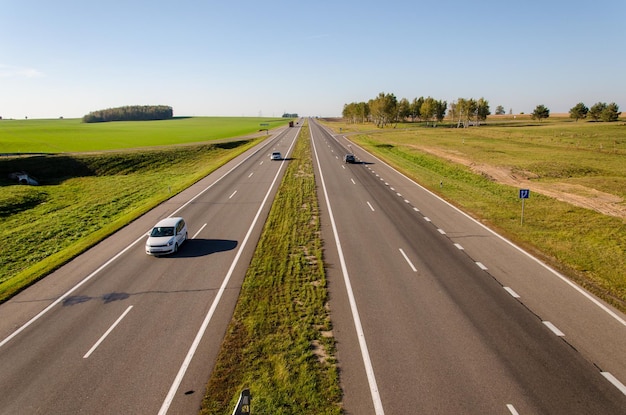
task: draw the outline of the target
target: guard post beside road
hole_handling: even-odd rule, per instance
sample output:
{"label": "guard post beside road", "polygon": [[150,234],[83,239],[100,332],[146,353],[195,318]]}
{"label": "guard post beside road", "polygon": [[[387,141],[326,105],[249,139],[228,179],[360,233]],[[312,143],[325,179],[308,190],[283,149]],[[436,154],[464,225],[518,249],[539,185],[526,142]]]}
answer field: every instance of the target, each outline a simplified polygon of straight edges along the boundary
{"label": "guard post beside road", "polygon": [[250,415],[250,406],[251,398],[249,389],[245,389],[241,392],[240,397],[234,410],[232,415]]}

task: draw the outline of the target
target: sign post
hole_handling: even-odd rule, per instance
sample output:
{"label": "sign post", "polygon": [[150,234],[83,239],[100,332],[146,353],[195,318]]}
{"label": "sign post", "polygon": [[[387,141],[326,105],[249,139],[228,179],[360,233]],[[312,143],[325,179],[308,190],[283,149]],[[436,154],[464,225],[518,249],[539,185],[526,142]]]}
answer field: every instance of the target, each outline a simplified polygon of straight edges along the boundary
{"label": "sign post", "polygon": [[519,192],[519,197],[522,201],[522,207],[521,220],[520,224],[523,225],[524,211],[524,203],[525,199],[528,199],[530,195],[530,190],[528,189],[520,189]]}

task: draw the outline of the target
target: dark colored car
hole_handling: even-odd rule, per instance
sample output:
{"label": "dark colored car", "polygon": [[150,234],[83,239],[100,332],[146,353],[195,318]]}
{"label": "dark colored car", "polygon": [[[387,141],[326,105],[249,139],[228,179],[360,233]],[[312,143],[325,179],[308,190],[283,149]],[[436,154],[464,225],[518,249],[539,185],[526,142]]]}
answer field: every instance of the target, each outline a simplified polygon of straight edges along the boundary
{"label": "dark colored car", "polygon": [[344,162],[347,163],[352,163],[350,164],[356,163],[356,159],[354,155],[350,153],[344,156]]}

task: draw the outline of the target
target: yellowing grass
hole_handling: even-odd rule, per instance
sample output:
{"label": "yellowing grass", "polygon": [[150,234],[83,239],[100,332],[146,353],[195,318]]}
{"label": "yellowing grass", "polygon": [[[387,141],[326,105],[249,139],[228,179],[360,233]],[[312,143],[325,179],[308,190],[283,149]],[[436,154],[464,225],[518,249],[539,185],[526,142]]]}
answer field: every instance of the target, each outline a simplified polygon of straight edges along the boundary
{"label": "yellowing grass", "polygon": [[[626,126],[622,123],[592,123],[562,119],[549,122],[512,121],[508,124],[502,122],[464,129],[445,127],[427,128],[420,124],[401,124],[394,128],[377,129],[370,124],[350,125],[339,122],[326,122],[338,133],[340,129],[356,142],[402,171],[420,183],[536,254],[577,282],[622,310],[626,310]],[[519,188],[531,188],[531,197],[526,204],[524,224],[520,224]]]}

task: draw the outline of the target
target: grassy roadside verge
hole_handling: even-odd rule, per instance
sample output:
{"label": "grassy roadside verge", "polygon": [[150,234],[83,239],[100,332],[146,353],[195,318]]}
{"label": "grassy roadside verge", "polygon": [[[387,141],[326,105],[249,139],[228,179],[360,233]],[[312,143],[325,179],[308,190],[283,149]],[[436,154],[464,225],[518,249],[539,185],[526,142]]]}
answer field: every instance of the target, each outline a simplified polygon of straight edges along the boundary
{"label": "grassy roadside verge", "polygon": [[299,137],[244,281],[236,308],[203,401],[202,414],[231,414],[241,389],[249,388],[252,396],[252,412],[262,414],[307,414],[316,415],[341,413],[340,404],[341,394],[336,366],[332,357],[334,348],[329,314],[326,308],[327,296],[321,241],[319,235],[319,215],[310,144],[309,132],[305,125]]}
{"label": "grassy roadside verge", "polygon": [[[623,197],[626,178],[624,159],[625,129],[619,125],[605,125],[575,124],[571,122],[553,122],[548,125],[493,128],[486,126],[466,131],[448,128],[419,128],[357,132],[349,138],[426,187],[540,258],[598,296],[626,312],[626,222],[621,218],[606,215],[549,197],[534,192],[525,205],[524,224],[520,223],[521,204],[518,198],[518,188],[498,183],[492,179],[476,173],[466,166],[423,152],[419,147],[436,149],[447,154],[460,155],[477,163],[491,163],[535,174],[533,181],[550,185],[561,183],[585,186]],[[359,127],[336,123],[326,123],[336,130],[353,130]]]}
{"label": "grassy roadside verge", "polygon": [[137,151],[74,155],[69,154],[0,160],[0,171],[14,171],[12,164],[17,162],[26,169],[48,179],[47,184],[37,187],[13,185],[3,186],[0,195],[0,289],[0,302],[5,301],[13,295],[51,272],[143,214],[191,185],[236,156],[258,143],[260,139],[216,144],[194,145]]}

